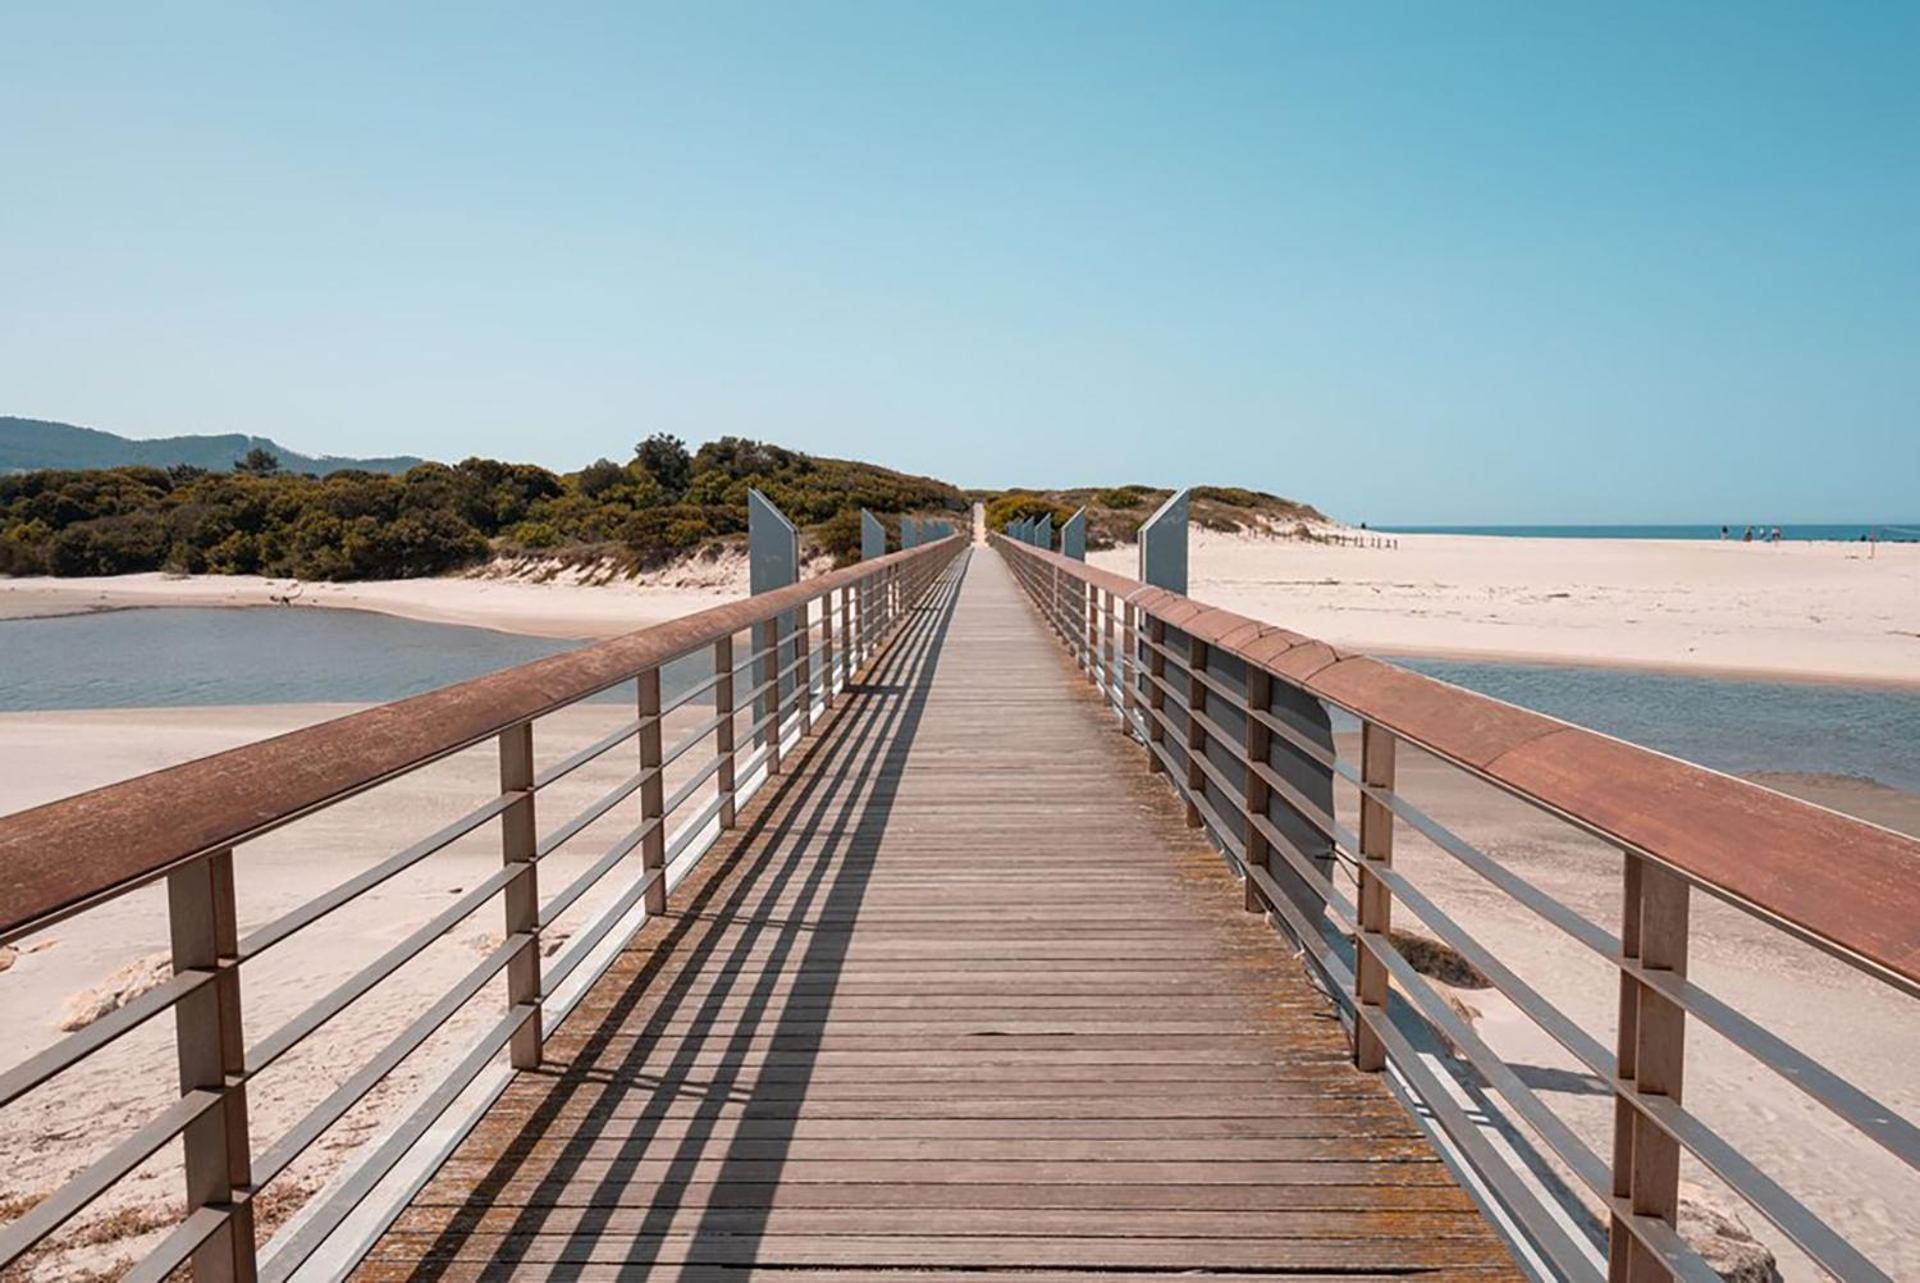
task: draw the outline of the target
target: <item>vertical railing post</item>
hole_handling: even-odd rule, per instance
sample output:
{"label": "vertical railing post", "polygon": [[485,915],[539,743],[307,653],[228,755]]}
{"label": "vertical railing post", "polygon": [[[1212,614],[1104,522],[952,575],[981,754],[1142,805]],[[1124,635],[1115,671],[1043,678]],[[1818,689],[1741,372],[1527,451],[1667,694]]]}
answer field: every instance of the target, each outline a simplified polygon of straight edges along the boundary
{"label": "vertical railing post", "polygon": [[[1674,1001],[1622,971],[1620,978],[1616,1073],[1623,1090],[1681,1101],[1684,1064],[1685,1013]],[[1674,872],[1630,852],[1624,856],[1623,882],[1622,955],[1643,970],[1687,974],[1690,893],[1688,884]],[[1626,1100],[1616,1097],[1612,1192],[1634,1214],[1676,1224],[1679,1198],[1679,1143]],[[1646,1283],[1673,1277],[1663,1264],[1628,1231],[1617,1214],[1611,1220],[1609,1236],[1609,1277],[1612,1283]]]}
{"label": "vertical railing post", "polygon": [[1079,626],[1084,638],[1082,666],[1090,682],[1098,686],[1101,680],[1102,660],[1099,649],[1098,606],[1098,590],[1092,585],[1084,581],[1078,581]]}
{"label": "vertical railing post", "polygon": [[[1391,892],[1379,872],[1391,867],[1393,847],[1393,814],[1387,805],[1362,789],[1359,810],[1360,871],[1358,885],[1358,931],[1377,937],[1384,945],[1391,937]],[[1362,1014],[1355,1022],[1354,1056],[1357,1068],[1367,1071],[1381,1071],[1386,1065],[1386,1047],[1363,1015],[1368,1011],[1383,1021],[1387,1014],[1389,978],[1385,964],[1363,944],[1356,942],[1355,1001]],[[1366,786],[1391,791],[1396,785],[1396,738],[1385,728],[1369,720],[1362,723],[1361,774]]]}
{"label": "vertical railing post", "polygon": [[766,751],[766,769],[769,777],[777,774],[780,767],[781,745],[781,704],[779,693],[781,661],[778,619],[770,618],[754,626],[755,652],[769,656],[758,670],[766,675],[760,684],[763,688],[756,700],[756,721],[759,725],[758,739]]}
{"label": "vertical railing post", "polygon": [[256,1276],[256,1249],[251,1202],[235,1203],[235,1192],[252,1185],[246,1089],[238,1077],[244,1073],[244,1042],[241,1018],[232,855],[230,848],[203,857],[170,874],[167,879],[172,968],[177,976],[194,970],[215,976],[174,1005],[180,1090],[218,1092],[222,1102],[199,1117],[182,1132],[187,1209],[229,1206],[227,1223],[193,1254],[193,1283],[252,1283]]}
{"label": "vertical railing post", "polygon": [[801,602],[796,612],[794,636],[796,653],[793,683],[798,709],[799,732],[803,737],[811,731],[813,717],[811,623],[811,602]]}
{"label": "vertical railing post", "polygon": [[736,748],[735,735],[734,656],[733,635],[729,635],[715,642],[713,660],[717,676],[714,691],[716,726],[716,753],[719,759],[716,785],[719,797],[718,824],[722,830],[733,828],[736,817]]}
{"label": "vertical railing post", "polygon": [[1103,699],[1110,703],[1114,701],[1114,687],[1118,671],[1118,657],[1115,652],[1115,640],[1114,617],[1116,606],[1114,595],[1109,591],[1102,590],[1098,597],[1101,612]]}
{"label": "vertical railing post", "polygon": [[1186,761],[1185,820],[1188,827],[1199,828],[1202,821],[1197,801],[1205,787],[1205,776],[1199,759],[1205,751],[1206,735],[1198,717],[1205,710],[1206,688],[1199,675],[1207,667],[1207,644],[1188,634],[1187,671],[1188,695],[1186,713]]}
{"label": "vertical railing post", "polygon": [[851,687],[857,658],[852,627],[852,616],[854,596],[854,586],[848,585],[841,588],[841,606],[840,610],[841,628],[840,661],[842,670],[841,683],[843,689]]}
{"label": "vertical railing post", "polygon": [[[1123,719],[1130,735],[1135,733],[1140,706],[1141,686],[1137,611],[1131,601],[1125,601],[1122,610],[1121,641],[1126,654],[1119,670],[1123,686],[1121,694]],[[1149,766],[1151,771],[1151,752]]]}
{"label": "vertical railing post", "polygon": [[[526,934],[530,939],[511,957],[507,968],[509,1008],[539,1003],[541,986],[538,936],[537,831],[533,783],[535,778],[532,722],[523,720],[499,734],[499,772],[501,793],[519,795],[502,814],[502,856],[504,865],[519,869],[504,889],[505,935]],[[540,1066],[543,1037],[538,1009],[516,1030],[511,1039],[510,1060],[516,1069],[532,1069]]]}
{"label": "vertical railing post", "polygon": [[1166,633],[1164,622],[1156,616],[1148,616],[1149,647],[1147,655],[1148,679],[1145,692],[1147,700],[1145,726],[1149,746],[1148,761],[1150,773],[1156,773],[1165,768],[1159,753],[1153,747],[1164,742],[1164,728],[1161,721],[1161,713],[1164,708],[1164,692],[1161,682],[1164,678],[1165,664],[1164,650]]}
{"label": "vertical railing post", "polygon": [[834,700],[835,678],[835,636],[833,622],[833,593],[829,591],[820,598],[821,617],[820,622],[820,664],[821,708],[823,714],[831,709]]}
{"label": "vertical railing post", "polygon": [[665,860],[665,831],[660,669],[656,666],[640,673],[637,680],[637,708],[640,724],[637,738],[641,779],[639,794],[642,825],[647,826],[641,844],[643,878],[658,871],[658,876],[645,893],[646,910],[651,915],[662,914],[666,909]]}
{"label": "vertical railing post", "polygon": [[1255,766],[1266,767],[1269,762],[1271,730],[1255,713],[1266,714],[1270,707],[1270,675],[1251,662],[1246,662],[1244,682],[1244,749],[1248,762],[1243,793],[1245,812],[1245,857],[1244,906],[1248,912],[1264,912],[1269,907],[1252,870],[1268,870],[1271,852],[1265,829],[1271,790],[1266,778]]}

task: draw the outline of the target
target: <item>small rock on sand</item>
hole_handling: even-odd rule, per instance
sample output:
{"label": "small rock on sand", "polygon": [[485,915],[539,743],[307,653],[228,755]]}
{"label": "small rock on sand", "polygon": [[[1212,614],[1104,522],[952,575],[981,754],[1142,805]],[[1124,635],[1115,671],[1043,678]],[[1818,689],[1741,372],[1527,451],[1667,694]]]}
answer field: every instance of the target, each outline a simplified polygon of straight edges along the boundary
{"label": "small rock on sand", "polygon": [[170,979],[172,975],[170,956],[166,953],[156,953],[123,966],[111,974],[102,984],[72,995],[67,999],[58,1027],[61,1031],[70,1032],[84,1028]]}
{"label": "small rock on sand", "polygon": [[1699,1186],[1683,1182],[1679,1223],[1679,1228],[1684,1239],[1721,1278],[1731,1283],[1783,1283],[1774,1253],[1755,1239],[1724,1198]]}

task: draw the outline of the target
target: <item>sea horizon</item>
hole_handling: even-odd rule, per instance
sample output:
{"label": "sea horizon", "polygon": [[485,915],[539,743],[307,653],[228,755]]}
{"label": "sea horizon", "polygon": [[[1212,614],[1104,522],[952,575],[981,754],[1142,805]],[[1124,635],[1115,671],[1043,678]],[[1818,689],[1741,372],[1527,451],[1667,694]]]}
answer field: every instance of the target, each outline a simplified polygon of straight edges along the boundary
{"label": "sea horizon", "polygon": [[[1720,540],[1723,527],[1720,523],[1700,524],[1662,523],[1620,524],[1368,524],[1367,529],[1388,534],[1443,534],[1535,538],[1603,538],[1655,540]],[[1755,540],[1778,525],[1783,541],[1858,542],[1870,536],[1884,542],[1920,542],[1920,519],[1898,522],[1788,523],[1752,524]],[[1745,522],[1726,524],[1727,538],[1740,541],[1748,527]]]}

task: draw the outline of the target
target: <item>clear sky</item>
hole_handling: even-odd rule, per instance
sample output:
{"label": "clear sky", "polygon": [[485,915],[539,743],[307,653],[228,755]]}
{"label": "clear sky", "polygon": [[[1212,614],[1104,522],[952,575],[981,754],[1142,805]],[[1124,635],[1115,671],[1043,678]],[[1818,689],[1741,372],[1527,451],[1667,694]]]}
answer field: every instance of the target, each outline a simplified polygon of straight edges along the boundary
{"label": "clear sky", "polygon": [[1267,488],[1373,522],[1903,520],[1920,501],[1920,4],[1021,3],[721,4],[17,4],[0,18],[0,410],[140,435],[246,430],[310,452],[501,456],[572,468],[663,429],[697,442],[731,432],[978,484],[1209,481]]}

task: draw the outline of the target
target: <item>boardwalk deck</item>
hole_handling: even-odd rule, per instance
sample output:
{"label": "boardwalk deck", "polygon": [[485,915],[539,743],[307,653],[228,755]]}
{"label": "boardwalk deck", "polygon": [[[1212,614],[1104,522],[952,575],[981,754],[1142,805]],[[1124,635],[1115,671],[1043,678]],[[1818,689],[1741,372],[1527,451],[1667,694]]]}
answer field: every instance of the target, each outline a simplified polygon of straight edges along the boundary
{"label": "boardwalk deck", "polygon": [[918,1278],[1164,1274],[1512,1278],[1510,1257],[1377,1077],[1353,1070],[1341,1031],[1294,961],[1240,905],[1238,887],[1053,643],[996,556],[975,552],[791,761],[781,785],[767,790],[546,1045],[547,1067],[521,1077],[376,1246],[360,1278],[735,1278],[761,1269],[838,1280],[912,1269]]}

